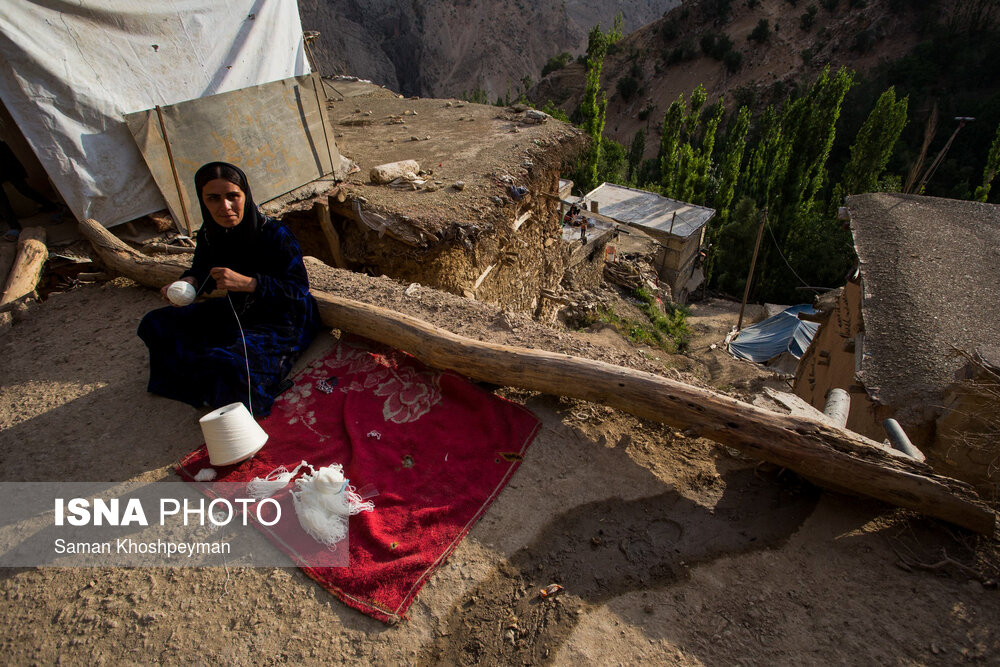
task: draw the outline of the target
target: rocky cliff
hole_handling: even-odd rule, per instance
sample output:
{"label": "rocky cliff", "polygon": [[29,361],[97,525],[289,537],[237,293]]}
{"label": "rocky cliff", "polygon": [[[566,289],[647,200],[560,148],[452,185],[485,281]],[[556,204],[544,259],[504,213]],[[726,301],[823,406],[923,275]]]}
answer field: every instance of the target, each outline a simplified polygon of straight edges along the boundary
{"label": "rocky cliff", "polygon": [[608,29],[617,13],[622,12],[627,33],[655,20],[680,2],[676,0],[563,0],[557,3],[534,3],[527,0],[433,0],[398,2],[387,0],[299,0],[302,29],[319,31],[321,35],[313,48],[318,67],[323,74],[348,74],[365,78],[407,95],[450,97],[482,90],[491,101],[509,94],[516,97],[526,75],[536,82],[547,59],[566,50],[576,55],[585,49],[588,31],[597,23]]}

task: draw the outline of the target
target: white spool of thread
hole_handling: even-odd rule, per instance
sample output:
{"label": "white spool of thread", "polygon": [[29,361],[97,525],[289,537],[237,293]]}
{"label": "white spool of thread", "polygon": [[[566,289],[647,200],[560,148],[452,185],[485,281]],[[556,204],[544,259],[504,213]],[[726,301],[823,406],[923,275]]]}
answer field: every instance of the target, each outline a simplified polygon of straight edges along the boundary
{"label": "white spool of thread", "polygon": [[185,306],[191,304],[195,299],[197,292],[195,288],[190,282],[179,280],[170,284],[167,289],[167,298],[174,304],[180,306]]}
{"label": "white spool of thread", "polygon": [[225,406],[207,414],[199,420],[208,451],[211,464],[215,466],[223,466],[235,464],[251,457],[261,449],[268,439],[268,435],[253,418],[243,403],[237,402]]}

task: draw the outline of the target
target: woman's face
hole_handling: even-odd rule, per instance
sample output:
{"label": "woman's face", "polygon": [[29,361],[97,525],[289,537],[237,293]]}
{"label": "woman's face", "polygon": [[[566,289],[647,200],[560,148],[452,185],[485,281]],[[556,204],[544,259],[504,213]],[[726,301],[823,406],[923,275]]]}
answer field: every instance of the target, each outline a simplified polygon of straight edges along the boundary
{"label": "woman's face", "polygon": [[245,194],[239,186],[225,179],[218,178],[210,181],[202,188],[202,200],[216,223],[225,228],[232,228],[239,224],[243,217],[245,198]]}

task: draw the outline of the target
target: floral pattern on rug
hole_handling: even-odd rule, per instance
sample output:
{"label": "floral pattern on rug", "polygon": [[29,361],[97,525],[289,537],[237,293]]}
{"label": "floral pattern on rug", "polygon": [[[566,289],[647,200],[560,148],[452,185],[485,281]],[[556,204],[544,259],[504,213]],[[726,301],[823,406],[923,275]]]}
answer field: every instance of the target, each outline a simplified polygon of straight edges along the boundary
{"label": "floral pattern on rug", "polygon": [[316,416],[309,408],[313,388],[328,394],[338,388],[341,392],[371,391],[377,396],[385,398],[382,414],[385,421],[399,424],[416,422],[441,402],[440,372],[429,370],[419,370],[410,365],[401,365],[396,356],[400,352],[359,347],[340,341],[329,357],[310,366],[298,379],[294,387],[285,393],[285,406],[295,413],[289,423],[301,422],[322,437],[327,436],[315,430]]}

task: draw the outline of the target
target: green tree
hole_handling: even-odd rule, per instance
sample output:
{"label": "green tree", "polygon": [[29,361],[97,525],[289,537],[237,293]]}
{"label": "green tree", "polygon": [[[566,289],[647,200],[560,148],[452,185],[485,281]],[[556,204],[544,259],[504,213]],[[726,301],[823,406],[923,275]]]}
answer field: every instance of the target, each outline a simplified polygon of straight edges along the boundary
{"label": "green tree", "polygon": [[681,133],[684,117],[684,98],[681,94],[668,108],[664,116],[661,132],[660,147],[658,156],[660,171],[660,185],[663,190],[672,192],[674,188],[674,182],[678,175],[678,153],[681,142]]}
{"label": "green tree", "polygon": [[835,131],[844,97],[853,83],[853,73],[842,67],[832,76],[827,65],[805,95],[786,105],[782,125],[788,129],[786,135],[791,143],[788,177],[783,188],[784,205],[796,210],[810,204],[823,185],[826,173],[825,167],[835,136]]}
{"label": "green tree", "polygon": [[700,204],[705,202],[711,188],[712,153],[714,149],[715,135],[724,113],[724,105],[721,99],[709,111],[702,113],[707,97],[704,87],[700,85],[692,92],[686,111],[683,95],[673,102],[665,114],[661,135],[659,158],[660,162],[660,177],[659,190],[668,197]]}
{"label": "green tree", "polygon": [[735,192],[739,178],[741,165],[746,145],[746,139],[750,124],[751,115],[748,106],[742,106],[737,115],[736,119],[728,133],[725,150],[720,167],[720,186],[716,197],[712,203],[717,210],[717,215],[720,220],[727,220],[729,216],[729,208]]}
{"label": "green tree", "polygon": [[982,202],[986,202],[990,192],[992,183],[1000,168],[1000,126],[999,124],[987,158],[987,162],[983,174],[983,184],[977,187],[974,196],[975,200]]}
{"label": "green tree", "polygon": [[617,42],[621,37],[622,18],[620,13],[616,17],[611,31],[604,33],[598,23],[589,33],[587,55],[587,70],[584,96],[580,106],[582,128],[591,138],[591,144],[584,156],[577,174],[577,184],[586,191],[601,183],[600,175],[601,155],[607,103],[607,95],[601,88],[600,78],[604,59],[610,46]]}
{"label": "green tree", "polygon": [[[838,222],[826,215],[826,205],[815,200],[825,184],[826,167],[844,97],[853,80],[853,75],[842,69],[832,75],[827,67],[802,94],[785,102],[780,112],[769,106],[757,127],[757,139],[733,196],[740,204],[729,220],[720,219],[714,232],[713,285],[731,293],[738,293],[745,279],[739,277],[739,272],[724,267],[747,265],[749,251],[745,239],[758,220],[735,219],[742,214],[767,208],[767,230],[759,254],[753,295],[775,300],[791,300],[799,297],[793,287],[804,282],[815,285],[825,275],[841,275],[849,267],[843,265],[850,253],[850,244]],[[723,175],[720,194],[727,180]]]}
{"label": "green tree", "polygon": [[831,198],[830,205],[831,212],[835,211],[847,195],[878,191],[879,181],[892,154],[893,150],[907,120],[908,97],[897,101],[894,87],[890,87],[882,94],[857,135],[854,143],[850,149],[851,157],[844,170]]}
{"label": "green tree", "polygon": [[769,41],[771,32],[769,23],[767,19],[762,18],[748,36],[748,40],[755,41],[761,44],[767,43]]}
{"label": "green tree", "polygon": [[646,133],[644,129],[640,128],[635,134],[631,143],[627,158],[628,162],[628,167],[627,180],[630,185],[637,185],[637,180],[638,172],[642,162],[642,158],[645,148]]}
{"label": "green tree", "polygon": [[572,59],[572,55],[568,52],[563,52],[554,57],[553,55],[542,69],[541,74],[543,78],[552,72],[564,68]]}

